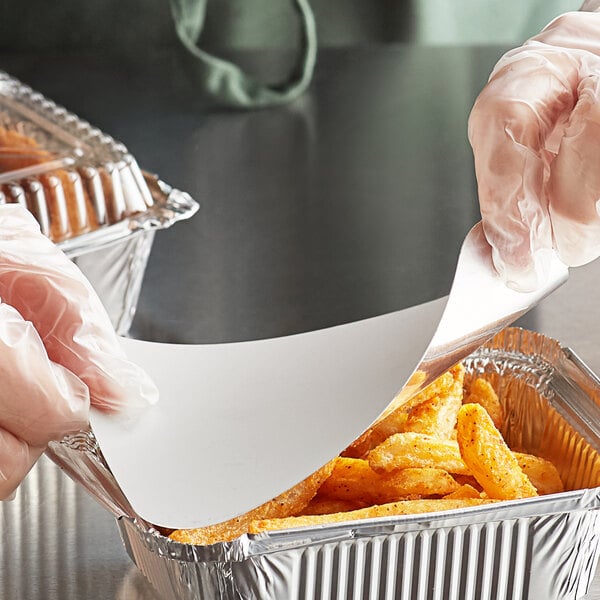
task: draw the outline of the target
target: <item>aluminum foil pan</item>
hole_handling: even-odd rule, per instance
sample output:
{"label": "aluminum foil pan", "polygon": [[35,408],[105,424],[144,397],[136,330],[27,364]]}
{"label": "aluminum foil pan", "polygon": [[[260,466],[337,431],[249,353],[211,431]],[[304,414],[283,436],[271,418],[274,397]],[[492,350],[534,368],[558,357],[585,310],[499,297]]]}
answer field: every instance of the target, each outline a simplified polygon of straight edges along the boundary
{"label": "aluminum foil pan", "polygon": [[507,415],[504,434],[511,445],[554,461],[569,492],[440,513],[372,519],[324,526],[242,536],[232,542],[203,547],[175,543],[135,516],[103,462],[101,453],[89,432],[52,446],[48,454],[116,516],[127,552],[164,599],[337,599],[355,598],[416,600],[523,599],[565,600],[579,598],[586,593],[595,572],[600,546],[600,382],[572,352],[540,334],[513,328],[505,330],[466,360],[468,377],[483,375],[495,384]]}
{"label": "aluminum foil pan", "polygon": [[0,203],[19,203],[28,209],[36,218],[43,233],[55,242],[79,265],[102,299],[118,333],[127,334],[136,308],[140,288],[153,240],[154,231],[168,227],[179,220],[191,217],[199,206],[189,195],[169,187],[156,177],[143,172],[125,146],[16,79],[0,70]]}

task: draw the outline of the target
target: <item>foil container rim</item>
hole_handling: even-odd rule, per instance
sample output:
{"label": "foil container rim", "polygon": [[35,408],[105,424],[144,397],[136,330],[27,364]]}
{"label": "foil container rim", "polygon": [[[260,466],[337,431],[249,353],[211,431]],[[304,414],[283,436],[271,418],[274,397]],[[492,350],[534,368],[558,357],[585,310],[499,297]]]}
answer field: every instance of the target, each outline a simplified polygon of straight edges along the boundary
{"label": "foil container rim", "polygon": [[151,526],[147,528],[144,523],[134,517],[122,514],[116,521],[127,521],[144,540],[147,547],[174,560],[186,562],[240,562],[250,558],[311,545],[320,545],[402,533],[410,533],[448,529],[528,518],[600,509],[600,486],[593,488],[575,490],[531,498],[415,515],[389,516],[327,524],[311,527],[301,527],[255,534],[244,534],[232,541],[205,545],[178,542],[169,538]]}

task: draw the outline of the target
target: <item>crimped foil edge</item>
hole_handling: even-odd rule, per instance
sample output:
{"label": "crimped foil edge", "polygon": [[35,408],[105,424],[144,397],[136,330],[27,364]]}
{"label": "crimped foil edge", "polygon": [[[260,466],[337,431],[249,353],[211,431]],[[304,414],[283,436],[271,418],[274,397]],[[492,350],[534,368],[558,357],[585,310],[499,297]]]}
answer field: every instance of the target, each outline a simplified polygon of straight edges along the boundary
{"label": "crimped foil edge", "polygon": [[83,486],[92,497],[117,518],[124,515],[133,516],[135,513],[113,476],[104,458],[92,430],[88,430],[68,435],[59,442],[51,441],[45,453],[54,462],[71,478]]}

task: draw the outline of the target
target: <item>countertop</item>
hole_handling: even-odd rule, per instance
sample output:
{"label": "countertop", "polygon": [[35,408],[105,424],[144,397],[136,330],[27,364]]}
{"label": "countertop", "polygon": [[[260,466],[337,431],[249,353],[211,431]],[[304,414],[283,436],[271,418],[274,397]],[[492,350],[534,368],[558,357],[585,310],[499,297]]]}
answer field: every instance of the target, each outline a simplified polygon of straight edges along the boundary
{"label": "countertop", "polygon": [[[174,342],[213,342],[262,338],[306,331],[390,312],[448,294],[460,241],[479,217],[472,158],[466,135],[467,112],[503,48],[396,45],[320,51],[314,82],[306,96],[284,108],[245,112],[215,108],[200,94],[192,72],[178,53],[166,50],[120,60],[97,54],[63,55],[1,54],[0,67],[125,143],[143,167],[190,194],[202,205],[196,216],[156,235],[131,333],[140,338]],[[5,600],[153,599],[155,595],[124,552],[113,518],[45,457],[31,472],[13,501],[1,504],[0,595]],[[568,282],[518,323],[569,345],[595,371],[600,373],[600,320],[595,296],[600,278],[600,261],[573,271]],[[286,70],[287,58],[264,52],[244,56],[247,66],[273,78]],[[587,597],[600,599],[600,583],[598,579]]]}

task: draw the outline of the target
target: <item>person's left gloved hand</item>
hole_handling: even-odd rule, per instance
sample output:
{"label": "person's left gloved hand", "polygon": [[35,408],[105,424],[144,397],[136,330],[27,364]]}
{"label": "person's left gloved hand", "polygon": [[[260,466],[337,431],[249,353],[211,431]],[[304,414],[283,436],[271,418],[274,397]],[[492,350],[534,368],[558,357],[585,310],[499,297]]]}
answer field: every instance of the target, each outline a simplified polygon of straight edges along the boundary
{"label": "person's left gloved hand", "polygon": [[61,439],[64,435],[87,427],[90,404],[104,411],[116,411],[133,406],[143,406],[156,401],[158,392],[147,374],[126,359],[106,311],[90,284],[76,266],[51,242],[41,234],[38,224],[30,213],[18,205],[0,206],[0,499],[9,497],[44,450],[49,441]]}
{"label": "person's left gloved hand", "polygon": [[469,119],[469,136],[474,153],[480,205],[485,234],[492,247],[495,266],[506,282],[521,290],[532,290],[544,282],[547,253],[554,249],[568,266],[580,266],[600,256],[600,89],[600,13],[572,12],[558,17],[539,34],[520,47],[505,54],[495,67],[487,83],[475,103]]}

